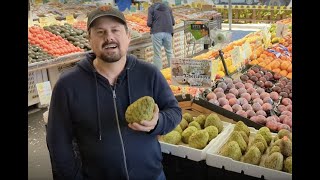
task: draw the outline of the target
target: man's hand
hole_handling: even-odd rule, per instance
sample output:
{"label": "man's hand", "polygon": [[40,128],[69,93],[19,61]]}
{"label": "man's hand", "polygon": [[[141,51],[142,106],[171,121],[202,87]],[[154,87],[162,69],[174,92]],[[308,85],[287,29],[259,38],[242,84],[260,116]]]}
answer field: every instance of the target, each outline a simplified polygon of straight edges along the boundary
{"label": "man's hand", "polygon": [[139,123],[136,123],[136,122],[128,124],[129,127],[134,130],[139,131],[149,132],[154,129],[157,124],[157,123],[159,116],[159,109],[156,103],[154,109],[154,114],[152,119],[150,121],[144,120]]}

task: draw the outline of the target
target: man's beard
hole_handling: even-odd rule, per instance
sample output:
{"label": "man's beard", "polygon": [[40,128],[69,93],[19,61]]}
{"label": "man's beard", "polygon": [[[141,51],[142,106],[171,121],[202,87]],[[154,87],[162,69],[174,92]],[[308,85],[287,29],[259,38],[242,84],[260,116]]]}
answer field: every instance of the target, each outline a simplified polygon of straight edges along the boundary
{"label": "man's beard", "polygon": [[109,55],[101,54],[99,58],[105,62],[108,63],[113,63],[119,61],[121,59],[121,55],[116,53],[115,53],[111,55]]}

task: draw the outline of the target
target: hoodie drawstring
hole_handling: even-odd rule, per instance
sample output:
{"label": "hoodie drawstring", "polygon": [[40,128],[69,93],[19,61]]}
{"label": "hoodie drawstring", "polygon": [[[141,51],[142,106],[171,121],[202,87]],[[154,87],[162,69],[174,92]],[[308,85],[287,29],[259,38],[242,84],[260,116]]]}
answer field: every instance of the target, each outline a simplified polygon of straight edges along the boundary
{"label": "hoodie drawstring", "polygon": [[102,137],[101,132],[101,124],[100,111],[99,109],[100,105],[99,98],[98,85],[96,73],[96,71],[92,72],[94,73],[96,88],[96,96],[97,108],[98,124],[98,136],[100,137],[98,137],[101,142],[101,135]]}
{"label": "hoodie drawstring", "polygon": [[126,69],[127,77],[128,91],[129,101],[129,105],[132,103],[131,98],[130,84],[129,81],[129,72],[130,68],[128,68]]}

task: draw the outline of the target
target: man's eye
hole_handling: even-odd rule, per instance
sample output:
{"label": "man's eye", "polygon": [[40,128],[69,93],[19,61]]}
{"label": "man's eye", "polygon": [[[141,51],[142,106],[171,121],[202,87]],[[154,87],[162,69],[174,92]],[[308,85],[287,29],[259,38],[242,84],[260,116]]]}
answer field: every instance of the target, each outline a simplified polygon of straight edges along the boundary
{"label": "man's eye", "polygon": [[103,31],[97,31],[97,34],[103,34]]}

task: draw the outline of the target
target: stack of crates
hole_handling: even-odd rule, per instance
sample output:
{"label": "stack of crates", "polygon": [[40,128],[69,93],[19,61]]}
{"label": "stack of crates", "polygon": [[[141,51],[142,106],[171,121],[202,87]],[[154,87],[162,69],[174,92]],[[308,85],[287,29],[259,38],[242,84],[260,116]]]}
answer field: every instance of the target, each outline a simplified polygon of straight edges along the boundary
{"label": "stack of crates", "polygon": [[173,47],[174,57],[179,58],[184,58],[184,31],[181,31],[174,33],[173,40]]}
{"label": "stack of crates", "polygon": [[28,107],[34,105],[39,104],[40,101],[36,87],[36,84],[41,83],[47,81],[48,81],[47,70],[45,69],[41,70],[40,70],[29,72],[28,75]]}

